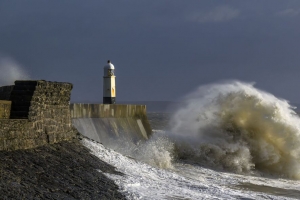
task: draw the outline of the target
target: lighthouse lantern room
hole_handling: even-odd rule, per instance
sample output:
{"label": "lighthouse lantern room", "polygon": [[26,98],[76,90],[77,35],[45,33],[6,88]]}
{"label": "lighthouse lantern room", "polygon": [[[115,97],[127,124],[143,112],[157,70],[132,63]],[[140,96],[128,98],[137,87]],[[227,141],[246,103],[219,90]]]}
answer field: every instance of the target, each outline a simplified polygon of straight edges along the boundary
{"label": "lighthouse lantern room", "polygon": [[114,71],[115,69],[113,64],[108,60],[106,65],[104,67],[103,85],[103,104],[115,104],[116,100],[116,91],[115,78]]}

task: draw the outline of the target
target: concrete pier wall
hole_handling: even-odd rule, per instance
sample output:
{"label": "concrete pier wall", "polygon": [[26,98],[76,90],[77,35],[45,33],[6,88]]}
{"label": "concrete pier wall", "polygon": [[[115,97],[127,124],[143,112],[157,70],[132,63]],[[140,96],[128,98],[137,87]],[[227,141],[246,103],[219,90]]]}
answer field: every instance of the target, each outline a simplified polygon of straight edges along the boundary
{"label": "concrete pier wall", "polygon": [[71,116],[73,125],[79,132],[85,136],[95,140],[104,144],[109,140],[113,139],[124,138],[134,141],[144,140],[148,139],[151,134],[151,128],[147,118],[145,105],[129,105],[107,104],[71,104],[70,107]]}

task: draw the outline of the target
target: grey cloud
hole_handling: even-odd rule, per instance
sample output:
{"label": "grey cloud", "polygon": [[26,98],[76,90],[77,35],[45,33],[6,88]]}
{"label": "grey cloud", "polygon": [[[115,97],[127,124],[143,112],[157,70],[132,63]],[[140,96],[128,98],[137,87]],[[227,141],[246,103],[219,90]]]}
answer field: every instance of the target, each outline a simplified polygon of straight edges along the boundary
{"label": "grey cloud", "polygon": [[192,13],[188,15],[187,19],[191,21],[195,21],[200,23],[213,22],[219,22],[228,21],[238,17],[240,15],[240,11],[239,10],[226,5],[222,5],[224,6],[219,6],[211,10],[207,11],[201,11]]}
{"label": "grey cloud", "polygon": [[[242,1],[238,0],[218,1],[203,1],[193,0],[185,1],[175,0],[153,1],[112,1],[92,0],[87,2],[78,0],[68,1],[39,1],[33,0],[0,1],[0,52],[11,57],[23,66],[24,70],[30,72],[30,78],[69,82],[74,84],[72,95],[72,102],[83,102],[87,100],[95,102],[101,102],[102,96],[102,69],[107,59],[111,59],[116,68],[118,100],[167,100],[176,99],[199,85],[226,79],[240,79],[244,81],[256,81],[261,88],[284,97],[298,103],[300,97],[297,89],[296,80],[298,80],[300,58],[298,54],[300,47],[298,19],[300,15],[292,17],[274,17],[275,13],[286,8],[300,8],[300,1],[290,1],[260,0]],[[277,81],[285,74],[287,83],[281,87],[282,81]],[[288,88],[289,83],[295,85]]]}
{"label": "grey cloud", "polygon": [[296,9],[290,8],[283,10],[276,13],[277,15],[282,16],[289,16],[291,17],[296,16],[300,14],[300,8]]}

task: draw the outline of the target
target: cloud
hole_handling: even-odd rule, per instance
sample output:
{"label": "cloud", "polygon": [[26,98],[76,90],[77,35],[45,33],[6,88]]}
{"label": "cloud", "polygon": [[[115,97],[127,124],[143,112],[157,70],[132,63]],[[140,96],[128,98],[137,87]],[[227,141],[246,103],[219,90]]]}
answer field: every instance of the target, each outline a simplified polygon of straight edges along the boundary
{"label": "cloud", "polygon": [[237,9],[227,6],[219,6],[209,11],[201,12],[195,12],[188,15],[187,19],[190,21],[195,21],[200,23],[213,22],[220,22],[232,20],[240,15],[240,11]]}
{"label": "cloud", "polygon": [[281,16],[287,16],[291,17],[296,16],[300,14],[300,9],[297,9],[289,8],[284,10],[283,10],[276,13],[276,15]]}
{"label": "cloud", "polygon": [[15,80],[22,80],[29,79],[29,76],[26,71],[24,71],[20,65],[15,61],[12,59],[8,57],[4,57],[0,56],[0,72],[1,70],[0,77],[0,85],[13,85]]}

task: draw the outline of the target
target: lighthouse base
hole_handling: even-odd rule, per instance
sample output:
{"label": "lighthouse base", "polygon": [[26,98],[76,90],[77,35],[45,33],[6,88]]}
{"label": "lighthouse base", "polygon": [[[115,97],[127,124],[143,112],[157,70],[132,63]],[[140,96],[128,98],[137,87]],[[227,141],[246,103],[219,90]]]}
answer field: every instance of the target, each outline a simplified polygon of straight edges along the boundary
{"label": "lighthouse base", "polygon": [[115,99],[116,101],[116,97],[103,97],[103,104],[115,104],[116,103]]}

